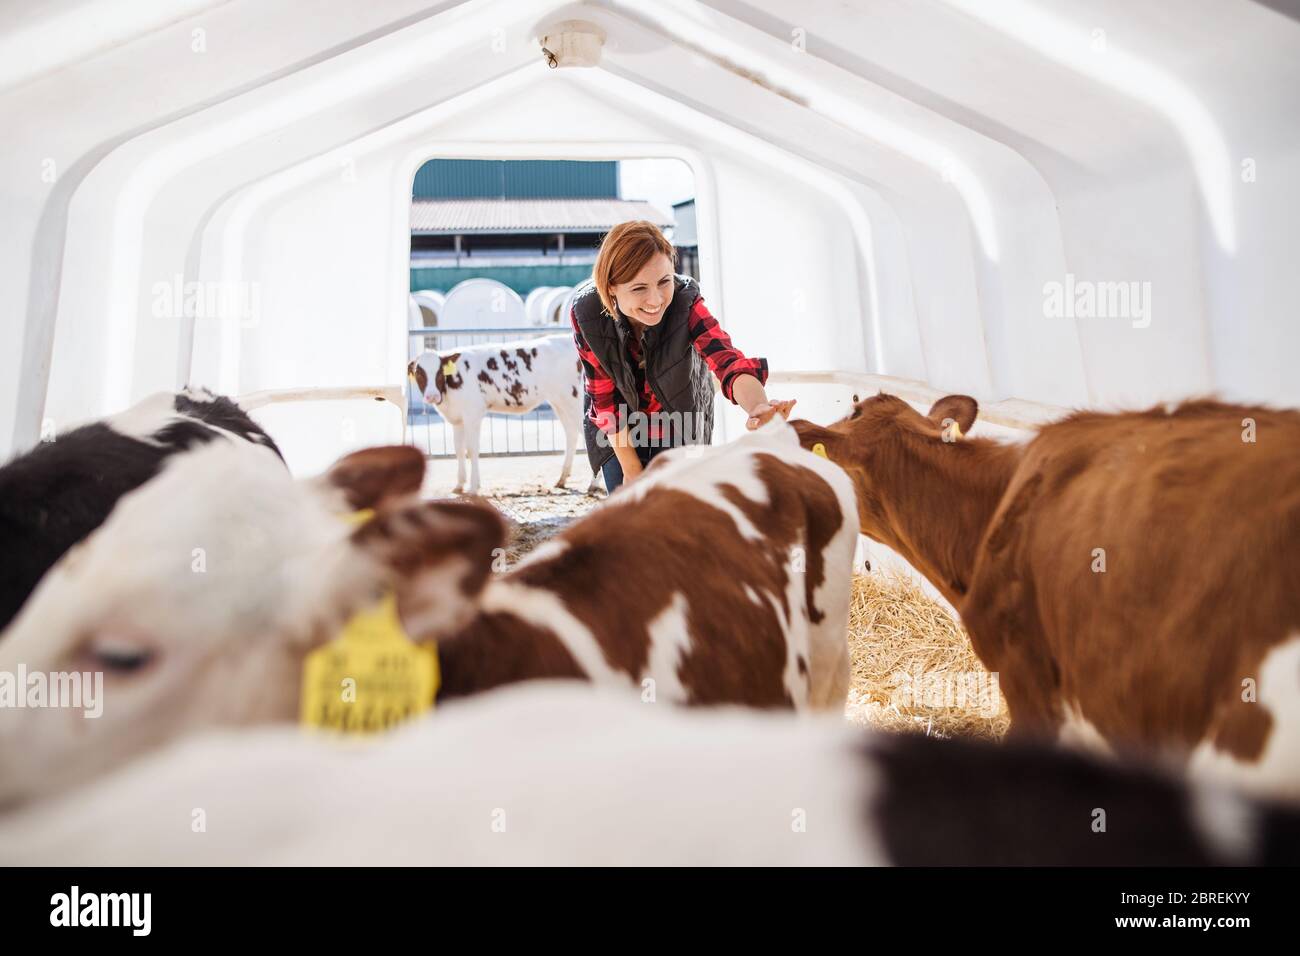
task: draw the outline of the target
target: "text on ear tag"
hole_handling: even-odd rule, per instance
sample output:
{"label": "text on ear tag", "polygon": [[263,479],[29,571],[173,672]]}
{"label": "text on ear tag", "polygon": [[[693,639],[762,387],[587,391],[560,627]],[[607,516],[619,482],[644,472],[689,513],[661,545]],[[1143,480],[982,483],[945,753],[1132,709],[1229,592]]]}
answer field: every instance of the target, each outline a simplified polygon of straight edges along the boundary
{"label": "text on ear tag", "polygon": [[300,700],[300,724],[353,734],[379,732],[432,709],[440,679],[435,645],[415,645],[404,634],[397,612],[395,595],[389,593],[373,606],[355,614],[344,626],[338,638],[308,654],[304,661]]}
{"label": "text on ear tag", "polygon": [[825,459],[829,460],[824,443],[818,442],[813,445],[812,450],[813,454],[817,455]]}

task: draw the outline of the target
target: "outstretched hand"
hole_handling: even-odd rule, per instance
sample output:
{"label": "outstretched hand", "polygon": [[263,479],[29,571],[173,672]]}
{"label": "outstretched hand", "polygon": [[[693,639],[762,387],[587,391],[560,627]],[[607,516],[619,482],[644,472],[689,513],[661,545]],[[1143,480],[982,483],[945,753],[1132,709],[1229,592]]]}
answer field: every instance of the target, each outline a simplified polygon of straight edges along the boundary
{"label": "outstretched hand", "polygon": [[775,400],[760,403],[751,410],[751,415],[746,424],[747,430],[754,430],[771,420],[774,414],[779,413],[784,419],[788,419],[790,412],[797,400]]}

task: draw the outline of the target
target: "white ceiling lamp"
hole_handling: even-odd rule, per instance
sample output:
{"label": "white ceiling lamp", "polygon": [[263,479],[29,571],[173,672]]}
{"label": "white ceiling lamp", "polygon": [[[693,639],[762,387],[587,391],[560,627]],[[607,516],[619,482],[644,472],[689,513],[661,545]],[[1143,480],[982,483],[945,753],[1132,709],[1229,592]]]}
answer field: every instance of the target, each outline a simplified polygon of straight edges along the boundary
{"label": "white ceiling lamp", "polygon": [[540,38],[541,50],[551,68],[568,67],[593,67],[598,65],[606,37],[604,30],[590,21],[574,20],[564,20],[547,27]]}

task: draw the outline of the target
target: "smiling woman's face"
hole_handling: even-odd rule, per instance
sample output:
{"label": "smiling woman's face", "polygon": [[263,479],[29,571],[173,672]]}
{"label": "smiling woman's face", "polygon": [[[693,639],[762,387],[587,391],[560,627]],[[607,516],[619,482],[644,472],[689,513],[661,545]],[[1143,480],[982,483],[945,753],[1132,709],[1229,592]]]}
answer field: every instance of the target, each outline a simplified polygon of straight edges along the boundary
{"label": "smiling woman's face", "polygon": [[662,319],[664,312],[672,300],[674,289],[674,277],[672,264],[668,256],[661,253],[655,256],[628,282],[611,285],[610,290],[619,310],[625,315],[647,326],[657,325]]}

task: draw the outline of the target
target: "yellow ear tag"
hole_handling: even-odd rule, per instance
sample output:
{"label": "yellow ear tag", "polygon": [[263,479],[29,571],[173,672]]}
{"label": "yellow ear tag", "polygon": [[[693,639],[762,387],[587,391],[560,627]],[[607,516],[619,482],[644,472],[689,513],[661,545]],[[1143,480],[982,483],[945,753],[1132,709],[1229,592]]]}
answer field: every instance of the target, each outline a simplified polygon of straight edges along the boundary
{"label": "yellow ear tag", "polygon": [[[347,622],[336,639],[308,654],[304,662],[300,699],[300,722],[304,725],[354,734],[382,731],[431,709],[441,680],[435,645],[414,645],[405,634],[397,612],[395,595],[390,592],[373,606],[357,613]],[[351,523],[362,524],[374,513],[366,511],[349,516]]]}
{"label": "yellow ear tag", "polygon": [[825,459],[829,460],[824,443],[818,442],[813,445],[812,450],[813,454],[817,455]]}
{"label": "yellow ear tag", "polygon": [[342,516],[343,520],[350,524],[357,526],[364,525],[373,518],[375,513],[373,509],[361,509]]}
{"label": "yellow ear tag", "polygon": [[445,377],[452,377],[456,372],[456,363],[452,360],[447,360],[443,365],[442,370]]}

